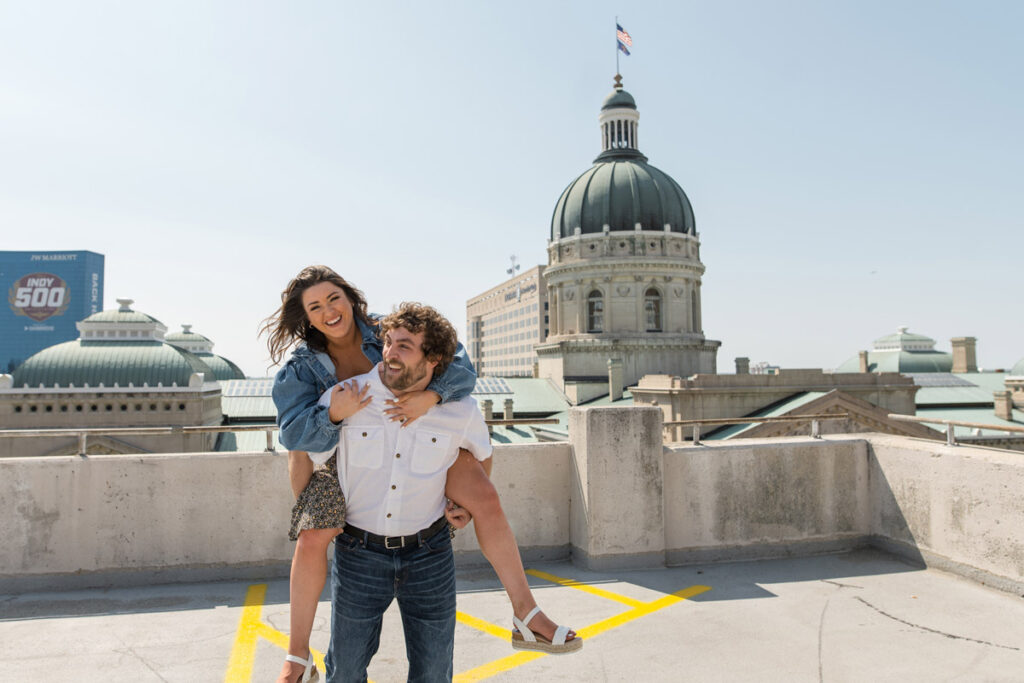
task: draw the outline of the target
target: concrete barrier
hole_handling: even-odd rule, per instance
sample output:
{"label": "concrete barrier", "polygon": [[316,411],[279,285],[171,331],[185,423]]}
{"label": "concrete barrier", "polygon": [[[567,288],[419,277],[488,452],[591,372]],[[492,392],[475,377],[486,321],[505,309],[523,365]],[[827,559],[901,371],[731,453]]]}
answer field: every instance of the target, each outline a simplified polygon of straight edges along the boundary
{"label": "concrete barrier", "polygon": [[841,550],[865,545],[869,542],[868,449],[864,438],[838,437],[827,441],[805,437],[753,440],[744,439],[665,449],[666,550],[669,563],[675,564],[736,559],[748,559]]}
{"label": "concrete barrier", "polygon": [[[1024,589],[1024,461],[1017,453],[882,435],[863,435],[737,440],[693,446],[661,446],[661,414],[655,407],[573,409],[569,443],[497,446],[493,477],[526,560],[568,558],[590,569],[638,567],[836,551],[870,543],[1007,590]],[[0,579],[0,592],[286,575],[293,547],[286,535],[292,501],[284,453],[199,454],[22,458],[0,459]],[[483,562],[472,531],[458,534],[454,545],[460,563]]]}

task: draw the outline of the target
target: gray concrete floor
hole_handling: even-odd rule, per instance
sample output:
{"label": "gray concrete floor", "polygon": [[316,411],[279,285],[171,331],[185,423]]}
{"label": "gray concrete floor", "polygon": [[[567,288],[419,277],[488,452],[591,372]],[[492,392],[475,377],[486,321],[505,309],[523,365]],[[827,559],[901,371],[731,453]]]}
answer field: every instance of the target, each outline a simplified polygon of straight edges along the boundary
{"label": "gray concrete floor", "polygon": [[[858,681],[1024,681],[1024,600],[942,572],[918,569],[876,551],[814,557],[685,567],[647,571],[587,572],[568,564],[538,564],[531,579],[538,600],[549,614],[587,636],[582,652],[561,657],[518,654],[508,646],[509,604],[489,569],[460,569],[455,661],[456,681]],[[0,596],[0,681],[273,681],[283,661],[288,619],[287,581],[229,582]],[[405,680],[406,668],[399,617],[394,609],[386,615],[381,647],[368,673],[378,683]],[[313,647],[323,653],[328,645],[329,599],[323,597],[313,636]],[[580,583],[563,586],[555,577]]]}

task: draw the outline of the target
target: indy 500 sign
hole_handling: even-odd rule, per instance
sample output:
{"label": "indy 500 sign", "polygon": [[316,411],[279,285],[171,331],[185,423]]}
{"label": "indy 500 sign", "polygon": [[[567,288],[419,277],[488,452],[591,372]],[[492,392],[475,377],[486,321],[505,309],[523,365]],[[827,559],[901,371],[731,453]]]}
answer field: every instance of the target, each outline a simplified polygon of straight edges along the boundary
{"label": "indy 500 sign", "polygon": [[42,321],[56,315],[62,315],[68,308],[70,298],[66,281],[57,276],[47,273],[33,273],[23,277],[14,283],[9,290],[8,301],[11,308],[16,314],[26,316],[36,321]]}

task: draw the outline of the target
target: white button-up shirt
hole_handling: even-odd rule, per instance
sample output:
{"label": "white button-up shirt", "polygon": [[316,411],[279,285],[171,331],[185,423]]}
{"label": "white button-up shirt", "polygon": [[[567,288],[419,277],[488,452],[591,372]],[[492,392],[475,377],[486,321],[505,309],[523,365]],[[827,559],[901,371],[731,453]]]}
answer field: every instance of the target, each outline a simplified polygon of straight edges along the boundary
{"label": "white button-up shirt", "polygon": [[[309,454],[316,463],[323,463],[336,452],[340,484],[346,500],[346,522],[369,532],[386,536],[410,535],[424,529],[444,514],[447,470],[455,463],[460,448],[465,448],[481,461],[491,456],[492,449],[486,424],[475,400],[470,397],[436,406],[405,428],[382,412],[389,407],[385,401],[396,397],[380,380],[379,365],[368,373],[354,378],[361,389],[365,382],[370,386],[368,395],[374,398],[368,405],[343,421],[338,445],[334,451]],[[330,390],[320,398],[320,404],[329,405]]]}

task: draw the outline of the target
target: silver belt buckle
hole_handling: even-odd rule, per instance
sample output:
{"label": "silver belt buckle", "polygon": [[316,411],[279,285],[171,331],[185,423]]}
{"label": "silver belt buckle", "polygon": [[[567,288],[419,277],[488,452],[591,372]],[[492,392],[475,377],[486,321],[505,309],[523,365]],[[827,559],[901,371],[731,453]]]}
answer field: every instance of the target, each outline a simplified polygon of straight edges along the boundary
{"label": "silver belt buckle", "polygon": [[[405,536],[400,536],[398,537],[385,537],[384,544],[386,549],[400,549],[404,548],[405,544]],[[389,543],[393,539],[397,539],[400,543],[397,545],[393,546]]]}

